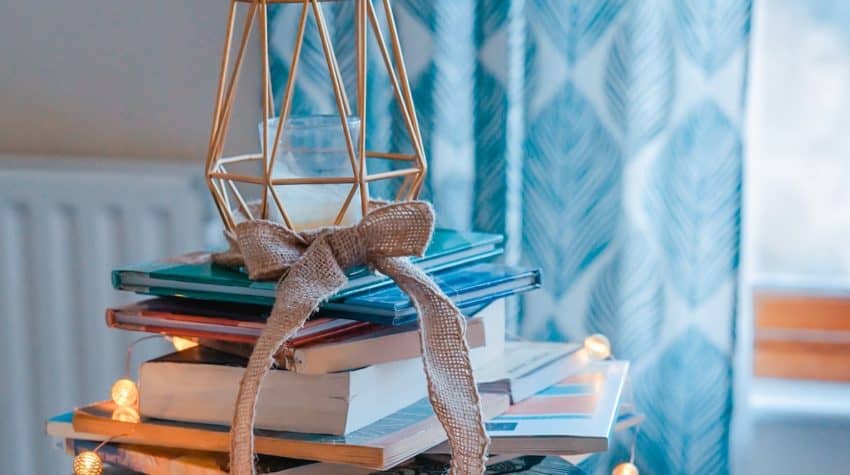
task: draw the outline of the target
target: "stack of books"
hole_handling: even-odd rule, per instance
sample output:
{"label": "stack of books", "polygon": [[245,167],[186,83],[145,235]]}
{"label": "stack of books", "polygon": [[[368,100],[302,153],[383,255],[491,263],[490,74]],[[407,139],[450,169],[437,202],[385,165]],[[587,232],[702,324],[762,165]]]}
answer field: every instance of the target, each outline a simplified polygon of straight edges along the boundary
{"label": "stack of books", "polygon": [[[305,326],[275,354],[275,366],[264,380],[256,410],[257,473],[293,474],[370,473],[404,465],[406,473],[424,472],[447,463],[446,436],[429,403],[421,359],[416,310],[405,294],[386,277],[364,268],[351,270],[348,284],[314,314]],[[185,348],[142,363],[138,372],[138,404],[96,403],[50,419],[46,430],[71,455],[96,448],[106,464],[135,472],[159,474],[226,474],[229,430],[238,389],[249,356],[273,304],[276,282],[250,281],[242,271],[212,264],[208,253],[196,253],[156,262],[124,267],[112,271],[114,288],[148,295],[142,301],[106,310],[106,324],[115,329],[164,335]],[[534,290],[541,285],[540,269],[512,267],[488,261],[501,254],[501,236],[438,229],[426,254],[413,262],[430,275],[467,318],[467,338],[492,442],[493,470],[550,467],[537,473],[575,473],[570,463],[558,456],[605,451],[616,424],[625,427],[637,419],[620,401],[629,364],[618,361],[594,361],[579,344],[518,341],[506,339],[506,297]]]}

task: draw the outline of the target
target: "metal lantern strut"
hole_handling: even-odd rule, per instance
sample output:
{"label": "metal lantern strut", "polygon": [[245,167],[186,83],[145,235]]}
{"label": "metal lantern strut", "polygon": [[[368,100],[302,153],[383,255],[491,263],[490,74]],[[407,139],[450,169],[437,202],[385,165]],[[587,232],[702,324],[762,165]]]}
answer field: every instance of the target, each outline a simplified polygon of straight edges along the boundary
{"label": "metal lantern strut", "polygon": [[[356,104],[361,133],[353,135],[348,122],[352,112],[323,11],[322,0],[231,0],[206,164],[206,180],[226,229],[234,230],[237,211],[249,219],[269,219],[271,207],[276,207],[284,224],[294,229],[286,205],[274,187],[293,185],[351,184],[334,224],[340,224],[356,193],[360,193],[360,211],[364,216],[369,208],[368,184],[375,181],[398,178],[402,181],[395,199],[415,199],[419,193],[426,173],[426,161],[419,127],[390,0],[380,0],[385,12],[389,42],[385,40],[373,0],[341,0],[354,2],[356,73]],[[275,177],[272,172],[283,130],[290,116],[300,57],[308,22],[314,20],[321,44],[345,141],[345,149],[352,171],[351,176]],[[253,27],[258,21],[262,62],[262,144],[260,153],[223,157],[223,148],[231,118],[240,72]],[[385,68],[411,144],[412,153],[385,152],[366,149],[367,121],[367,46],[370,29]],[[289,71],[279,109],[280,116],[273,138],[267,125],[274,110],[269,64],[268,8],[270,4],[290,4],[301,6]],[[404,167],[380,173],[367,173],[367,158],[391,160],[406,163]],[[263,189],[260,205],[252,208],[243,197],[236,183],[256,185]],[[256,175],[228,172],[233,164],[252,161],[261,162],[263,171]],[[239,6],[247,10],[238,46],[234,41],[234,28]]]}

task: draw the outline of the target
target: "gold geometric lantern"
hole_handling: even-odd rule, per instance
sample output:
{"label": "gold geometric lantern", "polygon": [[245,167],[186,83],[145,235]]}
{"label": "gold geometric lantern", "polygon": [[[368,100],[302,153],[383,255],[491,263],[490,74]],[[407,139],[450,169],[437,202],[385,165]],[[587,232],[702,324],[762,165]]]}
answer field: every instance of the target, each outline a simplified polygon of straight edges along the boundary
{"label": "gold geometric lantern", "polygon": [[[366,213],[370,205],[369,184],[378,180],[401,180],[396,199],[414,199],[418,197],[426,172],[426,161],[419,127],[390,0],[381,0],[385,11],[389,44],[385,40],[372,0],[341,0],[354,2],[356,78],[356,115],[352,110],[323,12],[322,0],[231,0],[206,165],[206,180],[226,229],[234,229],[237,211],[249,219],[271,219],[280,221],[291,229],[301,229],[318,225],[348,224],[353,214],[358,218]],[[344,174],[310,176],[277,174],[283,149],[295,150],[288,141],[291,134],[296,132],[301,118],[290,117],[299,61],[308,21],[315,22],[335,99],[334,127],[326,128],[324,132],[341,134],[340,154],[346,162]],[[412,153],[366,150],[367,44],[370,30],[381,56],[412,147]],[[262,112],[260,152],[223,157],[224,143],[230,124],[240,72],[255,22],[259,24],[259,36],[262,61]],[[292,8],[301,7],[289,71],[280,105],[280,118],[273,119],[274,106],[269,66],[268,4],[293,4]],[[344,189],[339,205],[333,212],[308,221],[302,211],[298,220],[292,210],[309,208],[311,202],[324,192],[321,185],[329,185]],[[390,160],[405,163],[402,168],[371,174],[367,172],[367,159]],[[240,184],[256,186],[261,190],[260,206],[251,208],[240,190]],[[234,41],[234,28],[239,7],[247,9],[238,46]],[[286,193],[287,187],[308,187],[314,191],[311,198]],[[316,147],[312,156],[301,148],[298,157],[286,156],[295,164],[323,151]],[[235,173],[232,168],[254,162],[253,172]]]}

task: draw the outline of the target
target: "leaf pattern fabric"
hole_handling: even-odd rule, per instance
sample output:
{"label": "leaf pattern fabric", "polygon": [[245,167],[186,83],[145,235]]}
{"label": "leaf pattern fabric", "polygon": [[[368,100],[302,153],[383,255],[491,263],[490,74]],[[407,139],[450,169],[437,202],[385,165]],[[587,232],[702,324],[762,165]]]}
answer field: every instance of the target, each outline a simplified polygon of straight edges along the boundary
{"label": "leaf pattern fabric", "polygon": [[[436,205],[439,225],[503,233],[507,236],[505,261],[543,266],[546,287],[520,301],[515,327],[523,336],[573,341],[595,332],[607,334],[618,357],[631,360],[634,401],[647,418],[637,437],[637,462],[642,474],[721,474],[729,472],[728,447],[732,400],[731,334],[719,338],[717,329],[734,329],[740,241],[744,95],[752,0],[471,0],[395,0],[393,4],[430,167],[424,195]],[[369,44],[369,147],[406,151],[408,141],[375,44]],[[329,113],[334,107],[318,37],[307,32],[293,108],[298,113]],[[285,82],[298,6],[275,6],[271,21],[273,88],[280,95]],[[349,2],[324,3],[344,76],[353,74],[353,58],[344,59],[353,39]],[[634,433],[616,438],[623,444],[582,464],[588,473],[607,473],[626,453]],[[353,77],[344,78],[353,97]],[[377,15],[383,19],[383,7],[376,1]]]}

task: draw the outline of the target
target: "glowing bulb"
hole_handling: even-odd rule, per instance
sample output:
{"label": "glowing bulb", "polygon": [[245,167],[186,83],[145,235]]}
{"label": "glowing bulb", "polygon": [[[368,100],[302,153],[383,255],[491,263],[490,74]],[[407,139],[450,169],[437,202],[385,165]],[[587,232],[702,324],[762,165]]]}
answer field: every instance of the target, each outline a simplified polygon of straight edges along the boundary
{"label": "glowing bulb", "polygon": [[601,334],[594,334],[585,338],[583,345],[593,359],[605,360],[611,356],[611,347],[608,338]]}
{"label": "glowing bulb", "polygon": [[129,407],[119,406],[113,411],[111,419],[122,422],[135,423],[140,423],[140,415],[138,411],[133,407]]}
{"label": "glowing bulb", "polygon": [[178,351],[182,351],[193,347],[198,346],[198,343],[189,339],[180,337],[172,337],[171,341],[174,347]]}
{"label": "glowing bulb", "polygon": [[612,475],[639,475],[639,471],[636,466],[632,463],[628,462],[624,462],[616,466],[612,472]]}
{"label": "glowing bulb", "polygon": [[116,381],[111,389],[112,400],[119,406],[126,407],[133,407],[137,404],[139,396],[138,390],[135,383],[132,380],[124,378]]}
{"label": "glowing bulb", "polygon": [[78,454],[73,461],[73,470],[75,475],[101,475],[103,471],[103,463],[99,456],[94,451],[85,451]]}

